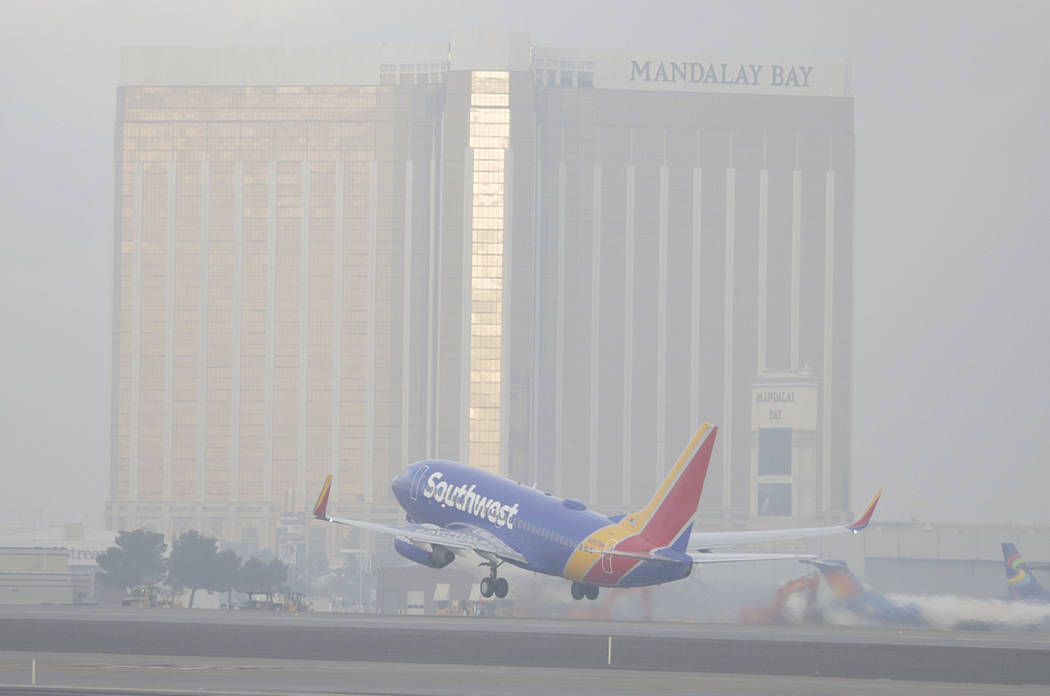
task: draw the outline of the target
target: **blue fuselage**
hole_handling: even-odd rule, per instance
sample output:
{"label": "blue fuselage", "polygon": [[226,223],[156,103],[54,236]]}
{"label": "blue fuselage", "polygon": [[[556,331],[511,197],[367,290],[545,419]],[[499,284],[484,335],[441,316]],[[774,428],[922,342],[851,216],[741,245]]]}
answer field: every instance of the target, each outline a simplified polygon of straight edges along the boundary
{"label": "blue fuselage", "polygon": [[[496,537],[522,555],[527,561],[507,561],[532,571],[562,577],[573,554],[580,554],[579,545],[596,531],[614,524],[614,519],[588,509],[578,501],[560,498],[461,463],[427,459],[407,467],[392,483],[393,493],[411,521],[453,529],[466,527],[480,530]],[[691,572],[691,564],[672,564],[664,562],[638,561],[629,572],[591,581],[598,585],[628,587],[658,584],[686,577]]]}

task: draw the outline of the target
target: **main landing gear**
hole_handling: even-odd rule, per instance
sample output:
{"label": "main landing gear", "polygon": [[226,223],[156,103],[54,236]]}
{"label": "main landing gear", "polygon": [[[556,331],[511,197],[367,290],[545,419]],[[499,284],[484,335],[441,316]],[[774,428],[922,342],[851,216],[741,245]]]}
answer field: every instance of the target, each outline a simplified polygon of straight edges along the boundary
{"label": "main landing gear", "polygon": [[501,599],[507,596],[509,589],[508,581],[504,578],[497,577],[497,567],[503,563],[492,560],[481,564],[483,566],[487,565],[490,569],[490,576],[482,579],[480,582],[480,592],[483,598],[488,598],[494,596]]}
{"label": "main landing gear", "polygon": [[571,586],[571,594],[574,600],[581,600],[585,597],[590,600],[593,600],[597,599],[599,592],[598,586],[585,584],[576,582],[573,582]]}

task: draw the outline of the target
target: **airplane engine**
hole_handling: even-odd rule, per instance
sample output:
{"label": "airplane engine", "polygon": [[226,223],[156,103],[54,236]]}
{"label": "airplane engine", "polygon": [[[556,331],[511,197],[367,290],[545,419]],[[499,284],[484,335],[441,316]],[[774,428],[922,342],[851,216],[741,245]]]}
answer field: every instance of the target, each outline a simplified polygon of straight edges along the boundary
{"label": "airplane engine", "polygon": [[397,538],[394,541],[395,550],[404,557],[412,561],[435,569],[442,568],[450,564],[456,556],[451,550],[439,545],[432,545],[431,551]]}

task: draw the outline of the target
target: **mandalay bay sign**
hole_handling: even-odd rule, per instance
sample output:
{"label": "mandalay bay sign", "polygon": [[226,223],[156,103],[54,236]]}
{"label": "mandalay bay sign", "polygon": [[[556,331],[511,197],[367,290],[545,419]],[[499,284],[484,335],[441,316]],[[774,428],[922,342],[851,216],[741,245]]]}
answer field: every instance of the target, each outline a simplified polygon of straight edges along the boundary
{"label": "mandalay bay sign", "polygon": [[660,62],[631,60],[631,82],[641,79],[647,82],[682,82],[727,85],[760,85],[792,87],[810,87],[809,82],[814,66],[810,65],[784,65],[744,64],[689,62]]}
{"label": "mandalay bay sign", "polygon": [[699,57],[686,60],[667,58],[614,55],[606,55],[595,60],[594,86],[599,88],[674,91],[734,92],[820,96],[849,96],[847,61],[752,61]]}

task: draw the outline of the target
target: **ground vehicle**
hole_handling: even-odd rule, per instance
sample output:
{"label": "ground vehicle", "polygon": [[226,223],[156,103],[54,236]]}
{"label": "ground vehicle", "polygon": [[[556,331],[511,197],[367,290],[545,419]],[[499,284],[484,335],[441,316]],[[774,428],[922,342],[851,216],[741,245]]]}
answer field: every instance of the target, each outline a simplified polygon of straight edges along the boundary
{"label": "ground vehicle", "polygon": [[300,592],[286,593],[280,609],[287,611],[305,612],[310,610],[310,604],[306,601],[303,593]]}
{"label": "ground vehicle", "polygon": [[248,599],[237,607],[238,609],[260,610],[309,611],[310,605],[305,601],[303,592],[285,593],[281,599],[277,599],[274,595],[261,593],[248,593]]}
{"label": "ground vehicle", "polygon": [[134,607],[152,607],[156,598],[156,588],[151,585],[141,585],[133,587],[129,590],[127,596],[122,599],[121,606]]}
{"label": "ground vehicle", "polygon": [[159,587],[152,585],[140,585],[131,588],[121,602],[121,606],[132,607],[148,607],[181,608],[182,604],[171,595],[163,592]]}
{"label": "ground vehicle", "polygon": [[278,610],[282,608],[283,603],[275,600],[272,595],[261,593],[248,593],[248,599],[238,606],[239,609],[262,610]]}

